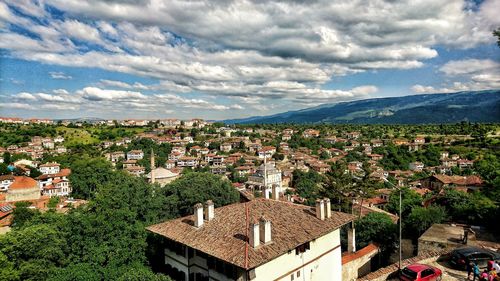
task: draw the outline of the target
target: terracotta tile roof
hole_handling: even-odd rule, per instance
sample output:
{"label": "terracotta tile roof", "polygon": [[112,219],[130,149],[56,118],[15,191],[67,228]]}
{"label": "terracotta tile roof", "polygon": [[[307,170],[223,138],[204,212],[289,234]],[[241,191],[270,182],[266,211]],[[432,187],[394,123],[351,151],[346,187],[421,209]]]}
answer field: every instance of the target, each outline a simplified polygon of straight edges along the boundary
{"label": "terracotta tile roof", "polygon": [[60,166],[60,164],[53,162],[52,163],[48,163],[42,164],[38,167],[56,167]]}
{"label": "terracotta tile roof", "polygon": [[[237,203],[215,209],[215,217],[209,222],[205,222],[203,226],[198,229],[194,226],[193,215],[172,220],[148,227],[148,230],[237,266],[248,269],[254,268],[294,249],[304,243],[325,235],[339,228],[343,225],[355,219],[353,215],[337,212],[332,212],[332,217],[324,220],[317,219],[313,208],[288,202],[271,200],[260,198],[244,203]],[[248,266],[245,268],[245,247],[246,231],[247,227],[245,205],[249,210],[249,222],[256,221],[263,215],[272,222],[272,243],[255,248],[249,247],[248,254]]]}
{"label": "terracotta tile roof", "polygon": [[38,182],[35,180],[29,177],[23,176],[15,176],[14,182],[9,186],[9,190],[20,189],[24,189],[29,188],[38,187]]}
{"label": "terracotta tile roof", "polygon": [[71,169],[67,168],[63,169],[61,169],[59,173],[53,174],[43,174],[36,178],[39,180],[44,180],[49,178],[66,177],[70,175],[71,173]]}
{"label": "terracotta tile roof", "polygon": [[483,182],[480,177],[474,175],[470,176],[457,176],[439,175],[435,175],[432,177],[434,177],[445,184],[466,185],[482,185]]}
{"label": "terracotta tile roof", "polygon": [[349,253],[347,252],[342,254],[342,265],[343,265],[366,255],[374,254],[378,253],[379,249],[379,247],[372,243],[358,251],[353,253]]}
{"label": "terracotta tile roof", "polygon": [[14,176],[10,174],[8,175],[1,175],[0,177],[0,181],[9,180],[14,180]]}

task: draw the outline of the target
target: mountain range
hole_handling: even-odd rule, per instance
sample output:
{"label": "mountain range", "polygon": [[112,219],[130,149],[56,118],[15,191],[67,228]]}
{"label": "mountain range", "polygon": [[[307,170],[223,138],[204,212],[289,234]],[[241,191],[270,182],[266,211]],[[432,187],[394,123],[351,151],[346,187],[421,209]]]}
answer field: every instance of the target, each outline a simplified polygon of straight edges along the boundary
{"label": "mountain range", "polygon": [[239,119],[223,120],[227,124],[248,124],[293,123],[370,124],[430,124],[453,123],[464,121],[475,122],[500,122],[500,90],[487,90],[483,91],[468,91],[453,93],[429,94],[382,98],[377,98],[321,105],[316,107],[266,116],[259,116]]}

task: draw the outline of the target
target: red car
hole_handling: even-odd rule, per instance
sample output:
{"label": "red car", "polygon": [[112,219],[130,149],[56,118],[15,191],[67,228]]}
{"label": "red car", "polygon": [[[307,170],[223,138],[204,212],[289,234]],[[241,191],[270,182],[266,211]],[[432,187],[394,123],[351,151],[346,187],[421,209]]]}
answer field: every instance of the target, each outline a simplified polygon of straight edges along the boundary
{"label": "red car", "polygon": [[400,280],[409,281],[440,281],[442,277],[442,271],[439,269],[431,266],[420,264],[412,264],[402,269],[400,276]]}

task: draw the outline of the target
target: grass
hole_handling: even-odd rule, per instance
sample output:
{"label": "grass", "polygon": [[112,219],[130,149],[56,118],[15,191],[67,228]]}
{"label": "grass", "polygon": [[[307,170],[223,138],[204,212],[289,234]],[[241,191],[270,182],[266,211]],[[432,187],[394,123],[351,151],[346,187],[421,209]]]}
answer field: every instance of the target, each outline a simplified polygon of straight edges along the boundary
{"label": "grass", "polygon": [[57,133],[61,135],[65,138],[65,144],[68,146],[73,146],[79,144],[94,144],[99,142],[99,140],[91,135],[92,134],[85,129],[81,128],[69,128],[61,126],[56,128]]}

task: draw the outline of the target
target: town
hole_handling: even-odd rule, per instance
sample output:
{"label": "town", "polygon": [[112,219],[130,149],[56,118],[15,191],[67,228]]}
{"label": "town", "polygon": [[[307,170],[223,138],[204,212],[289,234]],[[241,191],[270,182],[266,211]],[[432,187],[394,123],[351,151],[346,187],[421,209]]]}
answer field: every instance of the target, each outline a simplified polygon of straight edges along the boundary
{"label": "town", "polygon": [[[493,253],[500,250],[498,218],[500,214],[499,153],[500,125],[463,123],[444,125],[304,125],[293,124],[231,125],[199,119],[119,120],[96,120],[92,121],[4,118],[0,119],[0,237],[0,260],[5,260],[5,269],[0,275],[11,274],[10,280],[28,280],[28,276],[41,276],[50,281],[69,274],[96,274],[96,279],[116,279],[120,268],[132,264],[153,277],[182,280],[390,280],[403,267],[416,262],[431,264],[450,274],[461,274],[448,263],[440,262],[457,248],[467,246]],[[140,264],[148,264],[151,269],[143,269]],[[48,261],[44,252],[52,252]]]}

